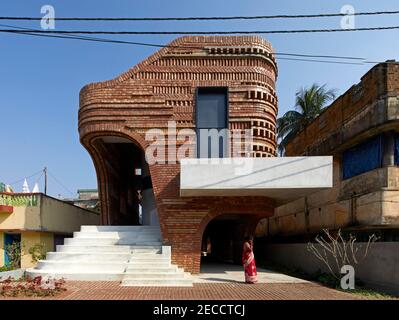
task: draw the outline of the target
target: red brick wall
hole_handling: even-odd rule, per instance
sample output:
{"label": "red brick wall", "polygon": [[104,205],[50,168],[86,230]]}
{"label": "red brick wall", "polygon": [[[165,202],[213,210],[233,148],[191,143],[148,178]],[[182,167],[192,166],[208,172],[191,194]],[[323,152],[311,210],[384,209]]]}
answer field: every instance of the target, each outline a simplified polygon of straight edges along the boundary
{"label": "red brick wall", "polygon": [[[229,120],[231,129],[252,129],[254,137],[254,144],[251,156],[258,157],[275,156],[276,146],[275,130],[277,110],[277,99],[275,88],[277,69],[270,44],[261,38],[252,36],[224,37],[187,37],[179,38],[147,59],[113,80],[88,85],[83,88],[80,95],[79,130],[81,141],[92,157],[97,173],[101,203],[103,224],[111,224],[115,221],[111,198],[111,176],[106,167],[107,158],[113,155],[105,155],[98,138],[106,135],[126,137],[145,150],[149,143],[144,139],[146,130],[153,128],[167,129],[167,122],[173,120],[177,121],[177,129],[186,128],[195,128],[195,88],[202,86],[221,86],[229,88]],[[264,197],[231,197],[181,198],[179,194],[180,164],[149,165],[164,243],[172,244],[172,260],[190,272],[199,273],[202,234],[208,222],[218,215],[227,214],[248,214],[248,222],[243,233],[253,232],[259,219],[273,214],[273,201]]]}

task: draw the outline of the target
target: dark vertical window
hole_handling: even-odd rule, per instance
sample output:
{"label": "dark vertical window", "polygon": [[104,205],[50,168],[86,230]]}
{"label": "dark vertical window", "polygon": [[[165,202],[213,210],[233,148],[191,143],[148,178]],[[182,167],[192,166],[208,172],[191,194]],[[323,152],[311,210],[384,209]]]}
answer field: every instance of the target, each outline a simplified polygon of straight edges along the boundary
{"label": "dark vertical window", "polygon": [[227,134],[228,124],[228,88],[198,88],[196,96],[196,118],[197,140],[197,157],[205,158],[218,157],[223,157],[227,156],[228,150],[228,138]]}
{"label": "dark vertical window", "polygon": [[377,136],[343,152],[343,179],[347,179],[382,166],[383,151],[382,144],[382,136]]}
{"label": "dark vertical window", "polygon": [[399,166],[399,134],[395,133],[397,134],[394,134],[394,164],[397,166]]}

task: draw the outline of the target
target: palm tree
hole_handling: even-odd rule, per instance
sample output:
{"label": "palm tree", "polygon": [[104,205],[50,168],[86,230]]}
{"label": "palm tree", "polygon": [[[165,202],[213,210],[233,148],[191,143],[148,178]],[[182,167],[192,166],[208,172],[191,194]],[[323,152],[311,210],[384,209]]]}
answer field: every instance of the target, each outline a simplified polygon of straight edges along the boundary
{"label": "palm tree", "polygon": [[286,145],[295,137],[295,135],[316,118],[326,106],[328,102],[335,99],[336,94],[336,90],[331,89],[327,90],[324,85],[320,86],[318,84],[314,84],[308,88],[302,88],[296,92],[296,99],[295,110],[291,110],[287,112],[281,117],[277,119],[277,131],[279,144],[278,147],[278,151],[280,155],[284,154]]}

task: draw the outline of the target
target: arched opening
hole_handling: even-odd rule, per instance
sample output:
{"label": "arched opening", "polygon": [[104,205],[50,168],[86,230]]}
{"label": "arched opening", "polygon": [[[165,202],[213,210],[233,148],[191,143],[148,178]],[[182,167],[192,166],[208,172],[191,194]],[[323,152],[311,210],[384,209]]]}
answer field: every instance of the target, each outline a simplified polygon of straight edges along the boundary
{"label": "arched opening", "polygon": [[158,215],[157,213],[150,172],[148,164],[145,160],[145,155],[143,149],[127,138],[119,136],[103,136],[95,139],[94,144],[101,159],[103,171],[98,177],[102,203],[102,214],[107,215],[108,224],[115,225],[159,225]]}
{"label": "arched opening", "polygon": [[209,222],[204,231],[202,240],[201,251],[201,273],[206,272],[211,267],[217,265],[241,265],[241,260],[242,248],[244,237],[253,231],[252,228],[255,216],[245,214],[226,214],[218,216]]}

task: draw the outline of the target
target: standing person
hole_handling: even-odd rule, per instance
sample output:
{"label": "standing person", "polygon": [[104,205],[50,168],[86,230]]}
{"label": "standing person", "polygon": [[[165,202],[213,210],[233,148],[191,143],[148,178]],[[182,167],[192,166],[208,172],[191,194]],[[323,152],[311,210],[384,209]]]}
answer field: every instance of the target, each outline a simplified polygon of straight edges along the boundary
{"label": "standing person", "polygon": [[253,236],[249,236],[245,238],[245,239],[243,247],[243,251],[242,262],[244,267],[245,275],[245,281],[246,283],[250,283],[252,284],[257,282],[257,273],[256,268],[255,259],[253,251]]}

